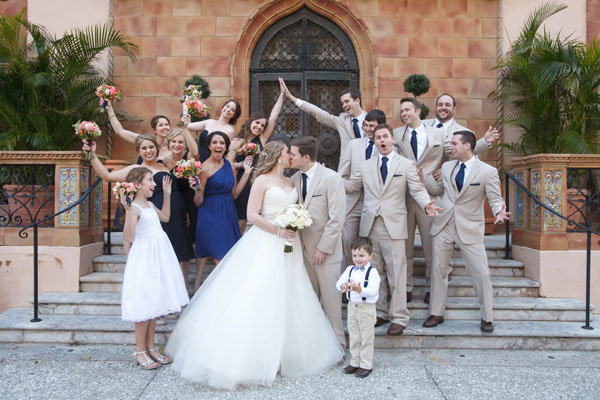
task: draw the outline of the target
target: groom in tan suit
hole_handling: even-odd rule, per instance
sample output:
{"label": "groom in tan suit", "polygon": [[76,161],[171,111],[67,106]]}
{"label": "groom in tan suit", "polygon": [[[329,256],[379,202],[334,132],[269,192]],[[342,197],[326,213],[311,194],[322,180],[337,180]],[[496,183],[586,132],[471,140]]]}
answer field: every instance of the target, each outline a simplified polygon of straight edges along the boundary
{"label": "groom in tan suit", "polygon": [[433,220],[430,232],[433,237],[433,256],[432,287],[430,309],[431,314],[422,326],[430,328],[442,323],[446,304],[448,280],[448,265],[455,243],[458,244],[479,299],[481,311],[481,331],[490,333],[494,331],[492,303],[493,294],[484,241],[484,200],[486,195],[496,218],[495,223],[507,220],[510,214],[505,211],[505,205],[500,193],[500,183],[497,170],[474,156],[472,150],[475,146],[475,135],[470,131],[459,131],[454,133],[451,143],[451,152],[456,159],[443,164],[441,173],[442,183],[424,175],[424,183],[431,194],[443,196],[441,202],[443,212]]}
{"label": "groom in tan suit", "polygon": [[[434,206],[425,188],[421,183],[414,162],[394,152],[392,128],[387,125],[380,125],[375,128],[375,141],[379,154],[364,162],[349,181],[345,181],[345,189],[347,193],[364,189],[364,204],[362,209],[359,232],[360,236],[368,237],[374,245],[374,255],[371,263],[378,271],[382,279],[377,306],[377,323],[387,320],[392,320],[387,332],[391,335],[401,335],[410,318],[406,303],[406,270],[405,241],[407,237],[406,206],[406,191],[408,190],[419,206],[425,210],[428,215],[435,216],[439,208]],[[391,302],[388,309],[386,277],[391,291]]]}
{"label": "groom in tan suit", "polygon": [[311,226],[300,231],[305,266],[313,288],[319,297],[324,311],[329,319],[341,345],[345,346],[345,335],[342,322],[341,297],[336,289],[336,285],[340,272],[340,265],[343,256],[342,249],[342,228],[344,221],[346,202],[342,178],[334,171],[323,166],[315,161],[317,156],[318,144],[317,139],[309,135],[293,140],[290,147],[290,159],[291,167],[301,170],[292,176],[292,180],[299,194],[299,200],[309,212],[313,222]]}

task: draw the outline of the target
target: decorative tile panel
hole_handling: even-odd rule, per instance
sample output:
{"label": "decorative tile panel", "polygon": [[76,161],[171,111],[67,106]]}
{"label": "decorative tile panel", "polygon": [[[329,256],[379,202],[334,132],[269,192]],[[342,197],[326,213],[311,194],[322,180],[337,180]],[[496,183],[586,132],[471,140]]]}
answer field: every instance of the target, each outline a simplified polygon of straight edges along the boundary
{"label": "decorative tile panel", "polygon": [[[94,225],[102,225],[102,206],[103,190],[103,186],[101,182],[94,190],[93,193],[94,204],[93,217]],[[97,174],[94,174],[94,182],[98,178]]]}
{"label": "decorative tile panel", "polygon": [[[516,186],[515,195],[515,226],[519,228],[524,228],[525,215],[524,214],[524,193],[522,189]],[[515,174],[515,177],[519,183],[523,184],[524,172],[519,172]]]}
{"label": "decorative tile panel", "polygon": [[[536,203],[532,201],[531,204],[531,229],[535,231],[539,231],[541,227],[541,221],[540,206]],[[541,189],[541,170],[531,170],[531,184],[530,191],[539,198]]]}
{"label": "decorative tile panel", "polygon": [[[89,198],[85,198],[79,205],[80,217],[79,221],[81,226],[87,226],[89,221]],[[80,199],[83,194],[89,187],[89,171],[88,167],[82,167],[80,170],[80,189],[79,187]]]}
{"label": "decorative tile panel", "polygon": [[[544,191],[543,202],[558,213],[561,214],[562,210],[561,206],[563,182],[564,178],[562,170],[544,170]],[[557,230],[561,228],[561,219],[557,216],[547,210],[544,210],[544,231],[551,230]]]}
{"label": "decorative tile panel", "polygon": [[[78,184],[77,167],[59,167],[59,209],[62,210],[68,207],[76,201],[78,192],[77,189]],[[78,222],[78,207],[74,207],[73,209],[59,215],[59,226],[77,226]]]}

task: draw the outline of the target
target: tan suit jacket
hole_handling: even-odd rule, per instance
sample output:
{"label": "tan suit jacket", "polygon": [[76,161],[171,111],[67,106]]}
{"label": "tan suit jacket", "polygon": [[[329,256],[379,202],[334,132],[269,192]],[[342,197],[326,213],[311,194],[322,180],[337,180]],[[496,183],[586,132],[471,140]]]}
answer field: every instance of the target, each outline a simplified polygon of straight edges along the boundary
{"label": "tan suit jacket", "polygon": [[[440,129],[445,132],[448,145],[454,133],[461,130],[467,130],[473,132],[473,131],[453,120],[453,123],[449,126],[447,130]],[[485,152],[489,150],[490,148],[484,138],[480,138],[476,143],[475,148],[473,152],[475,154],[480,154]],[[431,127],[435,128],[436,124],[435,125],[436,119],[427,119],[422,121],[427,127]],[[450,159],[450,157],[447,158]]]}
{"label": "tan suit jacket", "polygon": [[500,183],[497,169],[475,158],[472,168],[465,178],[462,190],[459,193],[454,178],[458,170],[459,160],[454,160],[444,163],[442,167],[442,183],[437,182],[430,178],[425,178],[424,184],[433,195],[442,195],[441,205],[443,209],[438,216],[434,217],[430,233],[434,236],[441,232],[453,216],[461,242],[468,244],[483,243],[485,222],[484,211],[484,200],[487,196],[494,215],[501,211],[504,202],[500,190]]}
{"label": "tan suit jacket", "polygon": [[406,239],[408,235],[406,216],[407,211],[405,199],[407,189],[420,207],[424,208],[431,201],[427,191],[419,179],[414,162],[396,154],[389,162],[387,179],[383,186],[382,182],[378,156],[362,163],[356,174],[352,176],[350,180],[345,182],[345,188],[347,193],[364,188],[364,203],[361,218],[359,234],[365,237],[369,235],[376,216],[382,216],[391,239]]}
{"label": "tan suit jacket", "polygon": [[[366,149],[368,142],[368,138],[361,138],[359,139],[354,139],[349,142],[345,153],[342,153],[342,155],[338,169],[338,173],[344,180],[348,180],[352,176],[356,174],[362,163],[366,161]],[[349,214],[350,212],[364,197],[363,192],[359,190],[346,194],[346,214]],[[378,156],[377,146],[373,145],[372,158]]]}
{"label": "tan suit jacket", "polygon": [[[310,213],[313,223],[310,227],[305,228],[300,231],[300,237],[305,255],[311,258],[316,248],[328,254],[326,263],[342,260],[342,240],[341,232],[345,215],[345,200],[343,182],[340,176],[332,170],[317,163],[317,168],[308,188],[304,206]],[[292,176],[292,180],[299,194],[302,193],[301,180],[301,171]]]}
{"label": "tan suit jacket", "polygon": [[343,112],[338,116],[333,115],[310,103],[303,100],[300,109],[312,116],[320,123],[336,130],[339,134],[341,147],[340,154],[344,154],[346,151],[346,147],[351,140],[356,139],[353,128],[352,118],[348,113]]}
{"label": "tan suit jacket", "polygon": [[425,125],[427,136],[427,146],[418,161],[415,159],[411,145],[412,129],[407,125],[394,129],[394,145],[399,154],[410,160],[415,162],[417,169],[423,168],[423,174],[429,174],[438,169],[439,169],[444,159],[451,159],[450,142],[447,138],[445,131],[441,129]]}

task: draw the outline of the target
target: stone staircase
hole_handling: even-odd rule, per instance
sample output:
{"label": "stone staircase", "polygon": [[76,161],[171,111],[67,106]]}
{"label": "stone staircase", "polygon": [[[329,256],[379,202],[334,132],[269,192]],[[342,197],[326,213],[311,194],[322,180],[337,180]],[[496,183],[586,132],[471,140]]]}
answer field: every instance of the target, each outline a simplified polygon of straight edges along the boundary
{"label": "stone staircase", "polygon": [[[495,332],[491,334],[484,334],[479,329],[479,305],[463,261],[458,250],[452,255],[453,276],[449,284],[449,295],[444,323],[431,329],[422,328],[422,322],[428,315],[428,305],[422,301],[425,293],[424,262],[419,243],[415,261],[415,287],[410,305],[411,320],[402,336],[386,336],[387,324],[376,329],[376,348],[408,348],[549,349],[600,350],[600,323],[593,321],[594,330],[585,330],[581,328],[585,319],[585,303],[574,299],[539,297],[539,283],[524,276],[524,264],[516,260],[504,260],[503,238],[496,236],[487,236],[486,245],[494,291]],[[133,324],[120,320],[120,295],[125,259],[120,234],[113,234],[112,255],[103,255],[95,258],[93,272],[80,278],[80,293],[46,293],[39,297],[41,322],[31,324],[31,308],[12,309],[0,314],[0,342],[128,343],[134,343]],[[157,327],[157,341],[164,344],[176,321],[167,319],[167,324]],[[189,280],[195,276],[195,266],[192,262]],[[204,274],[209,274],[214,266],[208,264]]]}

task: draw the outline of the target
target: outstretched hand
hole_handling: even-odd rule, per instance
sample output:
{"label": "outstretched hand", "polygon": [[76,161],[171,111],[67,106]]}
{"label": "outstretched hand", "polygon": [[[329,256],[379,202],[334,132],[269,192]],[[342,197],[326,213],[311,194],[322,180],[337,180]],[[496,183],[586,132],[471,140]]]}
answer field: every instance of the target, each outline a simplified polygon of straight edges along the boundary
{"label": "outstretched hand", "polygon": [[426,206],[425,208],[426,214],[430,217],[432,217],[437,216],[439,211],[443,211],[443,209],[434,205],[435,200],[431,200]]}
{"label": "outstretched hand", "polygon": [[167,175],[165,175],[162,180],[162,186],[163,192],[165,196],[170,196],[172,190],[171,185],[171,178]]}
{"label": "outstretched hand", "polygon": [[298,99],[292,95],[286,85],[283,79],[284,78],[279,77],[279,81],[280,87],[281,92],[283,92],[285,96],[293,102],[294,102]]}
{"label": "outstretched hand", "polygon": [[496,218],[494,222],[494,224],[495,224],[509,220],[511,213],[512,212],[506,212],[506,208],[505,204],[503,204],[501,210],[496,214]]}
{"label": "outstretched hand", "polygon": [[490,144],[495,142],[499,139],[501,135],[499,131],[494,127],[490,125],[484,136],[484,140],[488,143]]}

